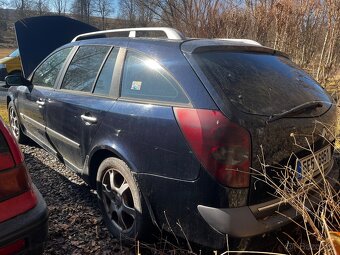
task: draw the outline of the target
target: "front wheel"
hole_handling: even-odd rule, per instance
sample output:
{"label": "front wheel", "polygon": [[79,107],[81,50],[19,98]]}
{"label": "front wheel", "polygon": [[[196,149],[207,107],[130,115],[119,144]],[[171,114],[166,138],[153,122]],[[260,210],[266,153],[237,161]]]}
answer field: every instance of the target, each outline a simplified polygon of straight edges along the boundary
{"label": "front wheel", "polygon": [[97,192],[99,203],[103,216],[103,218],[111,234],[126,241],[137,239],[144,239],[149,225],[149,216],[145,206],[144,205],[140,191],[134,178],[125,162],[119,159],[111,157],[104,160],[99,167],[97,175]]}
{"label": "front wheel", "polygon": [[19,143],[24,143],[27,139],[25,135],[23,133],[21,129],[21,127],[18,115],[14,106],[13,102],[11,101],[8,106],[8,115],[10,124],[10,128],[14,136]]}

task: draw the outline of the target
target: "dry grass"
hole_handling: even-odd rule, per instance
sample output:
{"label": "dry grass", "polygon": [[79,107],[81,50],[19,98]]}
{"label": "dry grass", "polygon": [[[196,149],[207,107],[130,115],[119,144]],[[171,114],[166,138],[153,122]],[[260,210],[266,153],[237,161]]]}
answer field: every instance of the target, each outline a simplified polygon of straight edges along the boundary
{"label": "dry grass", "polygon": [[[339,179],[332,179],[326,176],[326,170],[320,165],[318,165],[319,176],[317,181],[314,177],[314,172],[304,168],[302,176],[297,176],[295,168],[289,165],[283,166],[279,168],[275,166],[276,172],[275,176],[268,176],[267,171],[274,166],[267,165],[264,156],[261,158],[262,170],[253,170],[257,173],[259,181],[264,181],[269,185],[274,188],[276,197],[280,198],[283,204],[288,204],[294,208],[303,218],[302,224],[291,219],[302,231],[303,241],[298,242],[292,237],[290,241],[292,245],[287,252],[290,254],[313,254],[336,255],[338,254],[335,247],[331,240],[332,231],[339,231],[340,227],[340,191],[333,186],[339,186]],[[296,143],[296,139],[294,138],[295,143],[301,150],[305,150],[312,154],[316,160],[312,145],[309,142],[306,136],[306,145],[303,146]],[[334,145],[320,134],[317,134],[326,140],[332,146]],[[293,246],[294,253],[291,252]]]}
{"label": "dry grass", "polygon": [[0,51],[0,58],[2,58],[9,55],[11,52],[15,50],[16,49],[10,48],[1,48]]}
{"label": "dry grass", "polygon": [[5,105],[4,104],[0,104],[0,117],[4,120],[6,124],[9,124],[7,109]]}

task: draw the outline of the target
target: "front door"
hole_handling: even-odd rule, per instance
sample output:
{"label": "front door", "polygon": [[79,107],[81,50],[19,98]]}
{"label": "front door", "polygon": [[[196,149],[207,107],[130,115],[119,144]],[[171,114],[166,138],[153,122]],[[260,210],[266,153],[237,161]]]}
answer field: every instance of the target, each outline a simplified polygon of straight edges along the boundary
{"label": "front door", "polygon": [[82,170],[87,153],[92,140],[107,111],[114,105],[115,100],[109,97],[112,80],[113,71],[118,51],[118,49],[105,46],[83,46],[78,49],[67,70],[61,83],[61,88],[53,91],[49,98],[49,102],[47,106],[47,133],[50,140],[54,146],[63,158],[66,164],[74,170],[78,171]]}
{"label": "front door", "polygon": [[43,147],[51,147],[46,135],[46,108],[47,100],[52,92],[60,71],[67,57],[71,50],[71,48],[65,48],[55,53],[45,60],[37,69],[33,75],[32,81],[33,87],[23,87],[18,88],[18,99],[17,106],[20,117],[26,129],[27,134],[31,137]]}

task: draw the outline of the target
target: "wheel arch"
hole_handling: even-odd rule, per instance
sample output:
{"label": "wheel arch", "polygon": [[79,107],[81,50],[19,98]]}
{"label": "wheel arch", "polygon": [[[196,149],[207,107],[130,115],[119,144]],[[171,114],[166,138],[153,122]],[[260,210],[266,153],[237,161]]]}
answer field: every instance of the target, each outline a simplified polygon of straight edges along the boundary
{"label": "wheel arch", "polygon": [[14,100],[12,98],[9,94],[8,96],[7,94],[6,103],[7,109],[9,104],[9,103]]}
{"label": "wheel arch", "polygon": [[127,160],[127,156],[126,158],[123,153],[122,153],[118,150],[108,145],[103,145],[101,146],[97,146],[93,149],[89,155],[88,166],[88,174],[87,172],[90,187],[94,189],[96,189],[96,178],[99,166],[103,160],[110,157],[114,157],[119,159],[125,162],[131,170],[133,172],[135,171],[135,167],[132,163]]}
{"label": "wheel arch", "polygon": [[[96,189],[96,179],[99,166],[103,160],[110,157],[114,157],[119,159],[123,161],[127,164],[130,169],[132,173],[136,171],[136,166],[131,162],[127,160],[126,154],[121,151],[114,148],[108,145],[104,145],[100,146],[96,146],[89,155],[88,166],[87,171],[88,179],[88,183],[92,189]],[[157,221],[149,200],[144,195],[144,193],[141,189],[140,191],[146,204],[146,208],[153,224],[155,226],[160,229],[159,225]]]}

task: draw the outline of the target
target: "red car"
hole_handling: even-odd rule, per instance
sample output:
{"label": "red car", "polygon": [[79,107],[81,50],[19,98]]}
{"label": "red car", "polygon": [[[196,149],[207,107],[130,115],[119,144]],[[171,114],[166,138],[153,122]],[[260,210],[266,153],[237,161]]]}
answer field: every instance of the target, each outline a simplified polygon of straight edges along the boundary
{"label": "red car", "polygon": [[12,135],[0,117],[0,255],[25,254],[41,254],[43,251],[44,243],[47,237],[48,227],[48,213],[46,204],[42,196],[31,180],[25,164],[23,155],[19,148],[17,143]]}

